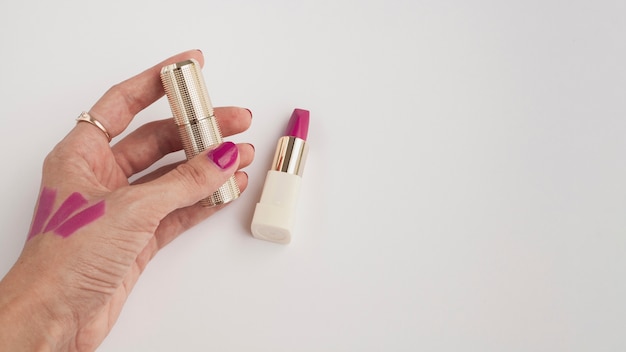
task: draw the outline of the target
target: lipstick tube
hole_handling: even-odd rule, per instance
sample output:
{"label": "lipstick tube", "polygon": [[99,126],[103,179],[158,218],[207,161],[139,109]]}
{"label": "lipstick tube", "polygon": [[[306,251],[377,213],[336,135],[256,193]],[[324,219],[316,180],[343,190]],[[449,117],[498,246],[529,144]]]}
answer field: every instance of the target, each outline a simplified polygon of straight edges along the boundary
{"label": "lipstick tube", "polygon": [[[222,143],[222,137],[206,87],[200,65],[195,59],[188,60],[165,66],[161,70],[161,78],[174,119],[177,126],[186,156],[188,160],[210,147]],[[202,206],[213,206],[227,203],[239,197],[240,191],[233,175],[229,180],[210,196],[200,201]]]}
{"label": "lipstick tube", "polygon": [[305,164],[308,152],[307,137],[309,121],[309,111],[301,109],[295,109],[288,125],[285,135],[279,139],[271,167],[267,174],[260,200],[256,206],[251,226],[252,235],[256,238],[284,244],[290,243],[294,224],[296,205]]}

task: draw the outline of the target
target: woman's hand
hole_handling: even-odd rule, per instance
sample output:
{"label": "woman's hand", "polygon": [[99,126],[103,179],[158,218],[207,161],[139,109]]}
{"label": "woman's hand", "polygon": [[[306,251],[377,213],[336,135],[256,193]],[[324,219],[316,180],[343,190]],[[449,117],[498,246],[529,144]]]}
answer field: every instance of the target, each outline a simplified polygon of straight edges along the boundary
{"label": "woman's hand", "polygon": [[[40,196],[26,244],[17,262],[0,284],[0,350],[94,350],[109,332],[117,318],[133,286],[151,258],[164,246],[184,231],[205,219],[223,207],[204,208],[197,202],[208,196],[234,174],[241,191],[245,190],[248,176],[239,170],[253,162],[254,150],[250,144],[235,145],[229,141],[202,153],[189,161],[161,168],[129,184],[129,178],[147,168],[165,155],[182,148],[176,127],[171,118],[145,124],[111,147],[103,132],[89,123],[79,123],[49,154],[44,163]],[[135,115],[164,95],[159,75],[161,66],[191,58],[203,63],[201,51],[189,51],[175,56],[110,89],[90,110],[90,115],[98,120],[113,138],[123,132]],[[251,111],[241,108],[215,108],[215,114],[225,136],[242,132],[250,126]]]}

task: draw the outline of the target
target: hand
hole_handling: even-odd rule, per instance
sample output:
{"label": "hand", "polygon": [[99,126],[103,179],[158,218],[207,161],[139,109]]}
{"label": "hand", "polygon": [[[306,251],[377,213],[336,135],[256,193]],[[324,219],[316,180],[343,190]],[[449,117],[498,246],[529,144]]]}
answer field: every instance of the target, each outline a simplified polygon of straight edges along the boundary
{"label": "hand", "polygon": [[[152,257],[164,246],[184,231],[205,219],[223,207],[204,208],[197,202],[208,196],[234,174],[241,191],[245,190],[248,176],[239,170],[252,162],[254,150],[250,144],[235,145],[227,142],[212,150],[203,152],[192,160],[164,167],[129,184],[129,177],[147,168],[165,155],[182,148],[176,127],[171,118],[145,124],[111,147],[102,131],[88,123],[80,123],[53,149],[44,162],[41,191],[30,234],[19,260],[0,283],[0,350],[94,350],[110,331],[136,281]],[[103,124],[113,138],[122,133],[135,115],[164,95],[159,75],[161,66],[191,58],[203,63],[201,51],[189,51],[172,57],[134,77],[111,88],[90,110],[90,114]],[[215,114],[225,136],[242,132],[250,126],[251,114],[246,108],[215,108]]]}

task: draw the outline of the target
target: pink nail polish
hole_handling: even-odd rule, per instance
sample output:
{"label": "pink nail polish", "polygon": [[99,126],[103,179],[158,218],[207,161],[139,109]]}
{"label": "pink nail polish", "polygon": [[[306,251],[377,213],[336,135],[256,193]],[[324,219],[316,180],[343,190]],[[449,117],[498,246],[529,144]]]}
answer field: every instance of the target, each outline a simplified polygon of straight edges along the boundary
{"label": "pink nail polish", "polygon": [[225,142],[209,151],[207,155],[208,159],[210,160],[220,168],[223,169],[227,169],[231,167],[236,161],[238,156],[238,148],[234,143],[230,142]]}

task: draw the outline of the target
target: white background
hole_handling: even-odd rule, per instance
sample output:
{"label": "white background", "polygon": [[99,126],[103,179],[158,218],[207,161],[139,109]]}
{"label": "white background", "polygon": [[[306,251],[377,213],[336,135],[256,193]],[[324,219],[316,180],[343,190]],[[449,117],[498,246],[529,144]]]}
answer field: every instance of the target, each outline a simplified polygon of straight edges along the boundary
{"label": "white background", "polygon": [[[178,52],[195,48],[203,49],[206,59],[204,73],[214,105],[242,105],[255,112],[251,129],[229,140],[254,143],[257,160],[248,168],[250,187],[238,201],[182,236],[155,257],[133,291],[117,323],[98,351],[617,351],[626,349],[626,30],[626,1],[359,1],[336,0],[278,1],[108,1],[99,3],[84,1],[3,2],[0,6],[0,100],[1,201],[0,274],[6,273],[18,256],[27,233],[40,181],[40,167],[47,152],[74,126],[74,118],[98,99],[109,87]],[[278,139],[294,107],[311,110],[310,152],[301,190],[295,236],[288,247],[253,239],[247,229]],[[171,115],[164,98],[138,116],[130,128]],[[184,158],[176,152],[158,165]]]}

